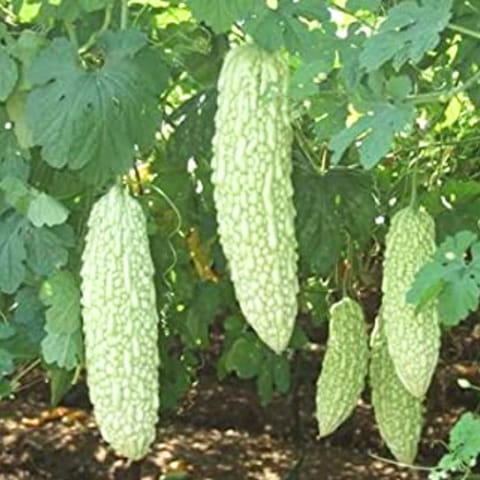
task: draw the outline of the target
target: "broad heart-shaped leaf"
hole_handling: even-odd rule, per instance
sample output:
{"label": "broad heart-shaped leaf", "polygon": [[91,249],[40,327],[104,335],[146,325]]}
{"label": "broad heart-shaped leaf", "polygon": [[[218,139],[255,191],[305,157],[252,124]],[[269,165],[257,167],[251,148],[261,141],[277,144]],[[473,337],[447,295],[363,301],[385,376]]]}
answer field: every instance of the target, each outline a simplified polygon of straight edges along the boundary
{"label": "broad heart-shaped leaf", "polygon": [[415,109],[413,105],[409,103],[377,103],[372,105],[371,109],[362,116],[357,122],[341,131],[332,138],[329,144],[329,148],[333,151],[332,162],[335,164],[339,162],[346,149],[355,141],[361,137],[359,151],[361,164],[368,169],[373,168],[390,149],[394,139],[395,134],[399,133],[408,127],[413,121],[415,117]]}
{"label": "broad heart-shaped leaf", "polygon": [[442,474],[449,471],[455,472],[465,470],[465,467],[471,464],[471,461],[476,459],[480,453],[480,420],[477,416],[470,412],[465,412],[450,431],[450,438],[448,447],[449,453],[443,456],[431,476],[432,479],[441,479],[445,478]]}
{"label": "broad heart-shaped leaf", "polygon": [[257,2],[254,10],[246,22],[245,27],[246,32],[251,35],[258,44],[268,50],[275,50],[284,46],[293,54],[307,54],[312,49],[312,45],[318,44],[319,37],[317,32],[308,28],[302,18],[313,21],[330,22],[330,14],[326,5],[316,0],[279,0],[278,8],[274,10],[268,7],[265,2]]}
{"label": "broad heart-shaped leaf", "polygon": [[55,39],[50,46],[41,52],[30,68],[28,78],[35,87],[28,96],[26,108],[28,125],[32,132],[34,143],[42,147],[42,155],[46,162],[57,169],[66,166],[72,169],[79,169],[88,165],[87,173],[92,176],[92,183],[104,181],[112,175],[124,172],[131,166],[137,145],[141,151],[153,145],[155,131],[158,127],[160,118],[157,95],[167,85],[168,73],[159,55],[144,47],[147,39],[139,32],[130,30],[116,33],[106,32],[100,43],[104,57],[104,65],[93,71],[86,70],[82,65],[73,45],[63,38]]}
{"label": "broad heart-shaped leaf", "polygon": [[41,301],[39,300],[37,291],[31,287],[25,286],[19,289],[15,297],[15,302],[17,306],[14,311],[13,322],[17,330],[23,330],[31,340],[33,343],[37,344],[42,340],[45,335],[44,326],[44,312],[45,308]]}
{"label": "broad heart-shaped leaf", "polygon": [[294,171],[293,179],[295,194],[294,200],[297,213],[296,220],[296,229],[299,246],[300,262],[301,268],[308,274],[312,273],[322,275],[328,275],[337,262],[346,244],[346,232],[357,242],[362,243],[370,238],[376,214],[376,207],[372,193],[373,185],[372,176],[369,172],[339,167],[333,168],[323,175],[318,174],[310,169],[302,169],[299,165]]}
{"label": "broad heart-shaped leaf", "polygon": [[[432,260],[418,271],[414,281],[407,295],[407,301],[416,305],[418,309],[434,298],[438,298],[441,322],[447,326],[455,326],[469,314],[478,308],[480,289],[480,243],[476,234],[468,231],[461,231],[452,237],[448,237],[438,248]],[[471,253],[471,259],[467,262],[464,255],[468,248]]]}
{"label": "broad heart-shaped leaf", "polygon": [[194,17],[199,21],[203,21],[211,27],[215,32],[219,33],[228,31],[234,22],[241,20],[250,14],[254,8],[258,0],[187,0],[186,3],[192,12]]}
{"label": "broad heart-shaped leaf", "polygon": [[[7,49],[0,44],[0,101],[5,101],[12,91],[17,81],[18,77],[18,72],[16,64],[7,52]],[[0,125],[1,129],[4,125]]]}
{"label": "broad heart-shaped leaf", "polygon": [[261,366],[263,357],[262,350],[258,343],[256,336],[248,332],[237,339],[230,348],[226,358],[226,366],[227,370],[236,372],[239,377],[243,379],[247,379],[252,378],[258,374]]}
{"label": "broad heart-shaped leaf", "polygon": [[6,129],[5,126],[6,122],[11,121],[5,109],[0,106],[0,181],[7,176],[14,176],[25,182],[27,181],[29,173],[29,168],[28,164],[20,151],[13,129]]}
{"label": "broad heart-shaped leaf", "polygon": [[7,351],[1,348],[0,349],[0,379],[1,379],[6,375],[12,372],[14,368],[13,360],[13,356]]}
{"label": "broad heart-shaped leaf", "polygon": [[73,333],[81,327],[80,318],[80,291],[71,273],[67,271],[58,271],[43,283],[40,293],[40,299],[44,305],[48,307],[46,314],[46,324],[45,329],[48,334],[69,334]]}
{"label": "broad heart-shaped leaf", "polygon": [[45,225],[50,226],[58,225],[65,222],[69,213],[67,209],[60,203],[57,200],[41,191],[34,199],[33,199],[29,206],[27,214],[28,218],[34,226],[39,228]]}
{"label": "broad heart-shaped leaf", "polygon": [[374,71],[391,59],[395,69],[398,70],[409,60],[417,64],[425,54],[436,46],[440,39],[439,35],[449,22],[453,0],[423,0],[420,6],[416,1],[407,0],[398,4],[389,11],[387,19],[382,23],[377,34],[373,35],[365,42],[364,49],[360,56],[360,64],[369,72]]}
{"label": "broad heart-shaped leaf", "polygon": [[50,364],[56,364],[60,367],[70,370],[77,366],[82,357],[82,336],[80,330],[76,330],[75,332],[63,334],[48,334],[43,340],[41,344],[42,352],[45,361]]}
{"label": "broad heart-shaped leaf", "polygon": [[16,291],[25,277],[25,269],[24,262],[26,258],[26,253],[23,236],[27,223],[22,216],[9,210],[0,216],[0,291],[10,294]]}
{"label": "broad heart-shaped leaf", "polygon": [[25,240],[25,245],[27,252],[27,265],[36,273],[43,276],[49,275],[57,268],[64,266],[68,260],[68,249],[74,245],[73,238],[73,231],[69,225],[62,225],[51,228],[44,227],[38,228],[30,228],[26,231]]}

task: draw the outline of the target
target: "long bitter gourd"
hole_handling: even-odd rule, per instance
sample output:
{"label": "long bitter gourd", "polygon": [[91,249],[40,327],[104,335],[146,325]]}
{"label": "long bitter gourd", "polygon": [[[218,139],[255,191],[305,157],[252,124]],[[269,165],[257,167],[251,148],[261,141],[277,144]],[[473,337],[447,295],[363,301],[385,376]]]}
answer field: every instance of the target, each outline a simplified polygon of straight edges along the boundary
{"label": "long bitter gourd", "polygon": [[120,454],[134,460],[145,456],[154,437],[159,403],[159,382],[158,375],[159,357],[157,344],[158,336],[158,319],[153,278],[154,270],[149,249],[145,218],[140,204],[119,186],[115,186],[95,203],[90,213],[81,273],[82,285],[83,324],[88,386],[96,420],[103,438]]}
{"label": "long bitter gourd", "polygon": [[370,369],[370,383],[372,391],[372,401],[375,417],[382,437],[392,453],[398,461],[411,464],[416,456],[422,429],[423,419],[422,405],[421,400],[411,394],[405,387],[398,377],[392,360],[389,354],[382,324],[384,318],[380,316],[376,321],[376,326],[372,336],[372,345]]}
{"label": "long bitter gourd", "polygon": [[369,357],[368,338],[363,311],[358,303],[349,298],[345,298],[333,305],[330,310],[329,337],[320,375],[317,382],[316,413],[321,437],[331,434],[348,418],[358,401],[365,384],[365,379],[368,372],[368,361]]}
{"label": "long bitter gourd", "polygon": [[424,396],[428,388],[438,360],[440,344],[440,329],[437,305],[436,301],[431,301],[417,313],[414,305],[407,303],[406,296],[419,269],[429,261],[435,250],[435,227],[433,219],[422,209],[407,207],[397,212],[393,217],[386,239],[386,243],[382,289],[383,293],[382,306],[385,324],[384,329],[389,351],[399,378],[410,392],[419,398]]}
{"label": "long bitter gourd", "polygon": [[293,190],[291,180],[291,151],[292,135],[287,94],[288,84],[288,69],[279,54],[267,52],[251,43],[232,49],[226,56],[218,82],[218,106],[215,118],[215,132],[213,143],[212,177],[220,240],[229,265],[237,299],[245,318],[263,341],[277,353],[282,352],[287,346],[293,330],[297,309],[296,295],[298,291],[297,268],[297,244],[294,231],[294,219]]}

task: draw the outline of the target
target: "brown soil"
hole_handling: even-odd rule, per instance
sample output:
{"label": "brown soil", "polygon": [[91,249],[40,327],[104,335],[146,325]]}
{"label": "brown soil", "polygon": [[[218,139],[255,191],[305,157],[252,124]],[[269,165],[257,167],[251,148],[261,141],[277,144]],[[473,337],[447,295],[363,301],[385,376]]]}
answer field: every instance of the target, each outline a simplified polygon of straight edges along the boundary
{"label": "brown soil", "polygon": [[[407,479],[414,480],[427,478],[426,471],[399,467],[391,462],[389,453],[380,440],[375,424],[367,393],[354,414],[337,432],[326,439],[317,440],[314,416],[314,386],[321,359],[312,356],[303,358],[298,371],[302,373],[297,394],[277,397],[272,404],[264,408],[259,404],[253,385],[232,378],[220,384],[211,371],[202,371],[197,384],[179,411],[164,415],[158,429],[157,440],[150,455],[141,463],[130,465],[115,456],[100,438],[81,388],[70,395],[70,409],[48,410],[48,389],[46,384],[39,384],[0,404],[0,480],[255,480]],[[416,465],[426,467],[434,465],[445,451],[443,444],[448,438],[448,430],[464,409],[477,407],[478,398],[474,393],[460,389],[456,383],[457,376],[465,377],[474,383],[480,383],[477,356],[479,341],[470,325],[457,330],[456,334],[447,336],[444,343],[443,361],[439,368],[429,395],[424,435]]]}

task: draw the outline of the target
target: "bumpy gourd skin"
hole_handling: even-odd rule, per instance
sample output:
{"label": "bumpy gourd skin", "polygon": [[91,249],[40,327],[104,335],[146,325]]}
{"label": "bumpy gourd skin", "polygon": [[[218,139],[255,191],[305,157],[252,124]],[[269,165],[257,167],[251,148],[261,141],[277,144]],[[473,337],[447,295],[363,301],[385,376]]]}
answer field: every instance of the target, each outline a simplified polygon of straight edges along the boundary
{"label": "bumpy gourd skin", "polygon": [[329,334],[325,356],[322,365],[322,370],[317,382],[316,409],[320,437],[326,436],[334,432],[349,416],[357,403],[365,384],[365,379],[368,372],[368,361],[369,357],[368,338],[363,312],[359,304],[349,298],[345,298],[331,306],[330,313]]}
{"label": "bumpy gourd skin", "polygon": [[377,319],[377,324],[372,335],[372,344],[370,370],[370,382],[372,390],[372,402],[376,420],[382,437],[390,450],[397,460],[404,463],[411,464],[415,459],[421,435],[423,420],[422,404],[421,400],[411,394],[405,387],[398,377],[388,351],[386,340],[383,329],[382,319]]}
{"label": "bumpy gourd skin", "polygon": [[386,238],[386,243],[382,289],[383,293],[382,308],[385,320],[385,332],[389,352],[399,377],[407,389],[418,398],[423,398],[431,381],[438,359],[440,344],[440,330],[437,304],[434,300],[424,307],[416,314],[414,305],[407,303],[406,296],[419,269],[430,260],[435,250],[435,227],[433,219],[423,210],[408,207],[399,211],[393,216],[390,228]]}
{"label": "bumpy gourd skin", "polygon": [[158,375],[159,357],[157,344],[158,334],[158,319],[153,278],[154,269],[150,255],[145,218],[140,205],[118,186],[114,187],[94,204],[88,222],[88,231],[81,272],[82,280],[83,327],[85,339],[86,366],[90,398],[94,406],[95,417],[103,438],[121,455],[136,461],[145,456],[154,438],[159,404],[159,382]]}
{"label": "bumpy gourd skin", "polygon": [[294,231],[294,219],[293,190],[291,180],[291,150],[292,136],[287,95],[289,70],[279,55],[269,53],[251,44],[232,49],[226,56],[218,82],[218,107],[215,119],[216,132],[213,141],[212,177],[220,240],[229,265],[237,299],[246,319],[263,341],[275,352],[280,353],[286,348],[293,330],[297,309],[296,296],[298,292],[297,267],[297,244]]}

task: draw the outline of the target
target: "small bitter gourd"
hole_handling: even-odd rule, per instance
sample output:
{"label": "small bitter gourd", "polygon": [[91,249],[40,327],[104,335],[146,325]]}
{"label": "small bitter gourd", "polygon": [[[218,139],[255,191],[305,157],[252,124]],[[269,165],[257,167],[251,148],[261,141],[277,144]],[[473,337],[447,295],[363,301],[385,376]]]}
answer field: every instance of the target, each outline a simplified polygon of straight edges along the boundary
{"label": "small bitter gourd", "polygon": [[225,59],[218,81],[218,105],[215,117],[215,134],[213,140],[212,179],[220,240],[229,265],[236,296],[247,321],[266,344],[277,353],[282,352],[287,346],[293,330],[297,309],[298,282],[297,277],[297,245],[294,229],[293,187],[291,181],[291,154],[292,134],[287,93],[288,87],[288,68],[278,53],[267,52],[252,43],[231,49]]}
{"label": "small bitter gourd", "polygon": [[435,223],[428,213],[419,208],[407,207],[397,212],[393,217],[386,238],[385,256],[383,266],[382,293],[383,291],[382,308],[385,321],[385,333],[389,351],[399,378],[410,392],[419,398],[424,396],[428,388],[438,360],[440,344],[440,331],[438,311],[436,301],[431,301],[418,312],[415,311],[415,306],[407,302],[406,296],[419,269],[430,260],[435,250]]}
{"label": "small bitter gourd", "polygon": [[155,290],[153,280],[154,269],[150,254],[145,218],[140,204],[119,186],[115,186],[94,204],[88,220],[88,230],[81,271],[82,287],[83,325],[88,386],[96,420],[103,438],[121,455],[133,460],[139,459],[146,455],[154,438],[159,404],[159,380],[158,376],[159,356],[157,343],[158,337],[158,319]]}
{"label": "small bitter gourd", "polygon": [[320,437],[328,435],[335,431],[351,414],[358,401],[365,384],[365,379],[368,372],[368,361],[369,355],[368,338],[364,316],[361,306],[351,298],[345,298],[331,306],[330,312],[329,335],[321,372],[317,382],[316,409]]}
{"label": "small bitter gourd", "polygon": [[423,410],[421,400],[411,394],[405,387],[398,377],[388,350],[382,323],[384,318],[380,316],[376,321],[376,325],[372,334],[370,372],[371,397],[376,421],[379,427],[381,436],[396,459],[401,462],[411,464],[415,459],[421,435],[423,420]]}

